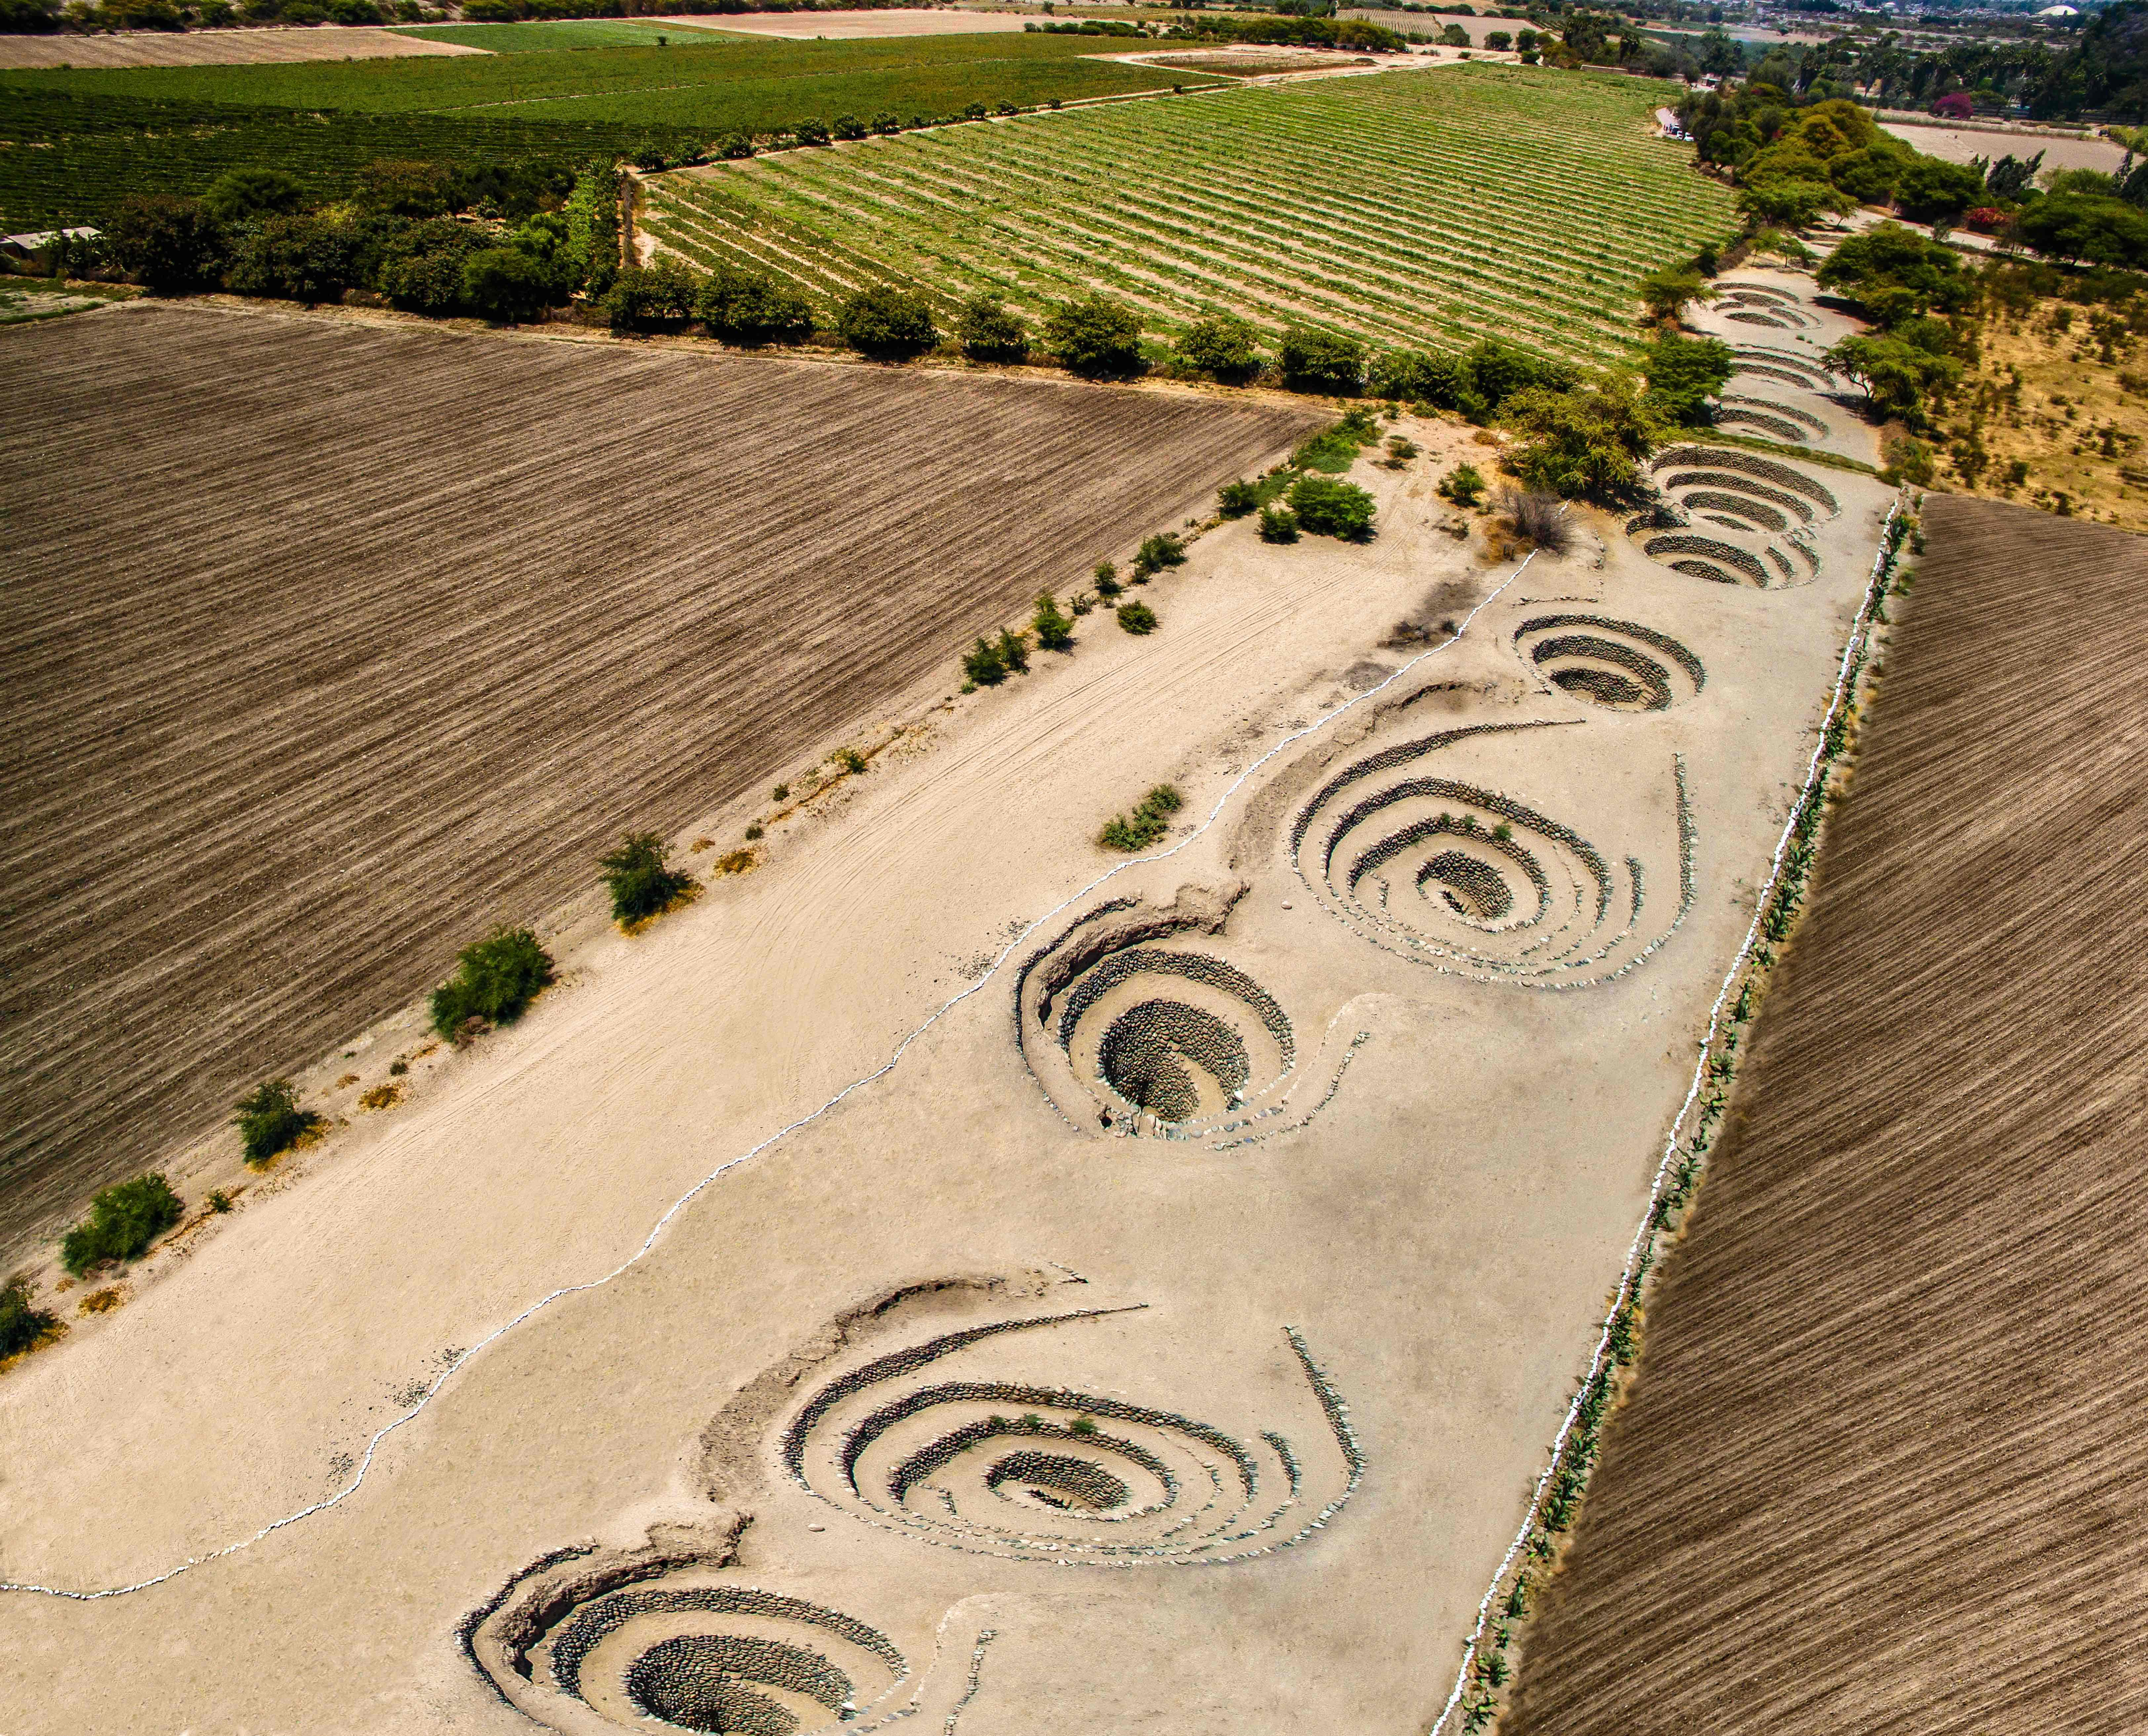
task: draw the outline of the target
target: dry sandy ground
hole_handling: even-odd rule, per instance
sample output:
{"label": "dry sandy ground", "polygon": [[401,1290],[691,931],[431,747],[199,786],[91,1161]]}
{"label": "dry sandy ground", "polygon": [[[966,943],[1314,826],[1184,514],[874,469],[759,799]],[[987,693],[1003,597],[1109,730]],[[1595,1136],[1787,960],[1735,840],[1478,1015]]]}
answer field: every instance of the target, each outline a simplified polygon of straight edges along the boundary
{"label": "dry sandy ground", "polygon": [[2140,930],[2148,902],[2142,704],[2132,675],[2147,635],[2148,540],[2017,507],[1932,496],[1924,515],[1929,542],[1858,760],[1851,798],[1830,821],[1813,903],[1764,1011],[1742,1106],[1655,1294],[1631,1398],[1610,1424],[1569,1558],[1528,1641],[1512,1728],[1519,1736],[1992,1733],[2148,1728],[2148,1578],[2135,1542],[2148,1517],[2148,1372],[2140,1269],[2148,1206],[2140,1183],[2148,1040]]}
{"label": "dry sandy ground", "polygon": [[1719,421],[1727,432],[1809,446],[1875,464],[1880,459],[1878,431],[1861,415],[1862,394],[1854,384],[1830,374],[1819,359],[1830,347],[1859,328],[1846,316],[1814,304],[1810,273],[1747,265],[1717,278],[1718,300],[1689,307],[1686,321],[1695,331],[1730,344],[1740,364],[1740,373],[1727,384]]}
{"label": "dry sandy ground", "polygon": [[113,34],[38,36],[0,35],[0,68],[74,67],[83,68],[235,64],[485,53],[485,49],[404,36],[381,28],[319,27],[192,31],[182,33],[143,31]]}
{"label": "dry sandy ground", "polygon": [[[869,1729],[913,1701],[935,1728],[981,1733],[1423,1731],[1446,1698],[1461,1643],[1583,1362],[1772,845],[1802,779],[1887,500],[1875,484],[1824,472],[1837,504],[1806,532],[1819,576],[1780,589],[1712,583],[1647,558],[1614,522],[1587,514],[1573,554],[1513,570],[1450,536],[1433,484],[1469,446],[1463,429],[1406,424],[1428,453],[1401,473],[1358,467],[1383,504],[1377,541],[1266,546],[1244,521],[1202,539],[1187,567],[1149,588],[1163,629],[1139,641],[1089,617],[1076,655],[960,705],[906,757],[852,783],[839,812],[775,831],[766,865],[635,939],[595,942],[521,1026],[458,1057],[409,1109],[339,1136],[143,1282],[136,1300],[0,1382],[0,1573],[79,1589],[151,1577],[349,1487],[369,1437],[455,1368],[341,1503],[163,1584],[90,1603],[11,1593],[0,1687],[17,1728],[529,1729],[510,1702],[563,1732],[640,1726],[631,1696],[677,1711],[750,1693],[826,1725],[847,1693]],[[1166,777],[1187,795],[1165,858],[1125,865],[1092,843],[1099,820]],[[671,1217],[639,1262],[459,1358],[557,1286],[602,1280],[690,1187],[734,1163]],[[1603,707],[1648,670],[1665,710]]]}
{"label": "dry sandy ground", "polygon": [[2115,170],[2125,155],[2124,148],[2110,139],[2049,135],[2029,131],[2015,132],[1995,128],[1964,128],[1883,121],[1882,128],[1924,153],[1963,164],[1980,156],[1994,162],[2010,153],[2025,159],[2043,153],[2042,177],[2063,168],[2087,168],[2109,173]]}
{"label": "dry sandy ground", "polygon": [[[954,683],[961,647],[1206,503],[1216,484],[1283,450],[1319,419],[1307,407],[862,367],[753,362],[701,347],[506,341],[429,328],[141,304],[0,336],[27,406],[0,437],[0,489],[13,603],[0,640],[0,742],[13,822],[0,850],[0,1069],[11,1111],[0,1133],[0,1251],[78,1211],[88,1194],[222,1127],[238,1095],[337,1046],[354,1061],[309,1083],[313,1107],[341,1115],[386,1078],[391,1055],[360,1032],[448,973],[455,951],[496,922],[529,923],[591,885],[595,856],[626,830],[688,827],[833,750],[921,677]],[[749,814],[715,834],[733,848]]]}
{"label": "dry sandy ground", "polygon": [[891,38],[932,35],[1022,31],[1026,23],[1041,19],[1043,15],[977,11],[906,8],[848,12],[821,9],[813,12],[665,17],[645,21],[785,38],[846,40]]}

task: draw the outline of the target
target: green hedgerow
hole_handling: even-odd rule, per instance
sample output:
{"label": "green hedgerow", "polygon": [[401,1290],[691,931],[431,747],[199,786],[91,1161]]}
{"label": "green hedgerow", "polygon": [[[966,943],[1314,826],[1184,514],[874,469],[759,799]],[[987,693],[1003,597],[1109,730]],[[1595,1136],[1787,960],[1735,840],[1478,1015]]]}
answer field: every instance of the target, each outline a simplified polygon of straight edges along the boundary
{"label": "green hedgerow", "polygon": [[296,1088],[288,1079],[275,1079],[263,1082],[235,1105],[236,1112],[232,1124],[241,1133],[245,1161],[251,1165],[261,1166],[297,1143],[304,1135],[323,1124],[323,1116],[298,1106]]}
{"label": "green hedgerow", "polygon": [[554,962],[530,930],[501,927],[459,953],[457,972],[433,992],[430,1002],[431,1023],[439,1035],[451,1041],[519,1018],[538,993],[554,981]]}
{"label": "green hedgerow", "polygon": [[143,1253],[157,1237],[178,1222],[183,1213],[183,1203],[161,1173],[151,1172],[95,1194],[89,1219],[66,1232],[62,1242],[62,1262],[70,1275],[78,1276],[107,1260],[133,1260]]}
{"label": "green hedgerow", "polygon": [[1168,830],[1169,817],[1182,806],[1182,797],[1172,785],[1161,784],[1152,788],[1130,815],[1116,815],[1103,826],[1098,840],[1105,847],[1127,852],[1139,851],[1160,840]]}
{"label": "green hedgerow", "polygon": [[1145,635],[1155,630],[1159,624],[1157,617],[1147,605],[1138,602],[1121,605],[1117,610],[1118,623],[1125,631],[1137,636]]}
{"label": "green hedgerow", "polygon": [[599,858],[603,880],[610,896],[612,914],[622,925],[641,921],[668,909],[695,884],[691,875],[665,867],[661,842],[654,832],[630,833],[617,848]]}

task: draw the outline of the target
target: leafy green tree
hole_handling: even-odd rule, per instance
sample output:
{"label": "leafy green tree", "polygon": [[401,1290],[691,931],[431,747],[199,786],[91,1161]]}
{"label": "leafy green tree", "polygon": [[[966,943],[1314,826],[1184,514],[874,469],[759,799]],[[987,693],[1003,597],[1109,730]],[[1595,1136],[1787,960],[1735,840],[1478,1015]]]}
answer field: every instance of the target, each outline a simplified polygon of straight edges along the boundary
{"label": "leafy green tree", "polygon": [[1444,27],[1439,34],[1438,40],[1441,45],[1457,48],[1468,48],[1471,46],[1471,40],[1467,28],[1456,23],[1450,23]]}
{"label": "leafy green tree", "polygon": [[852,114],[838,115],[832,125],[833,136],[837,139],[850,142],[862,140],[866,137],[866,126]]}
{"label": "leafy green tree", "polygon": [[1296,389],[1326,392],[1355,392],[1364,377],[1367,347],[1355,338],[1314,328],[1294,325],[1285,329],[1280,349],[1280,361],[1286,384]]}
{"label": "leafy green tree", "polygon": [[1036,599],[1031,626],[1040,648],[1047,650],[1064,652],[1071,647],[1074,639],[1072,621],[1059,607],[1050,592],[1042,592]]}
{"label": "leafy green tree", "polygon": [[1919,153],[1901,172],[1895,181],[1895,195],[1905,213],[1920,219],[1936,218],[1956,218],[1968,206],[1980,203],[1985,193],[1983,173],[1973,165],[1955,163]]}
{"label": "leafy green tree", "polygon": [[1056,309],[1046,324],[1046,338],[1052,352],[1066,369],[1078,374],[1096,377],[1127,374],[1140,367],[1140,320],[1132,309],[1123,303],[1097,294]]}
{"label": "leafy green tree", "polygon": [[1598,384],[1556,391],[1538,388],[1520,394],[1506,406],[1506,415],[1523,437],[1508,459],[1508,466],[1530,490],[1614,506],[1635,501],[1647,493],[1641,462],[1665,429],[1664,418],[1630,375],[1612,375]]}
{"label": "leafy green tree", "polygon": [[344,290],[364,282],[364,240],[358,224],[317,213],[270,217],[242,226],[233,237],[224,281],[230,291],[243,295],[289,299],[312,304],[339,299]]}
{"label": "leafy green tree", "polygon": [[155,195],[129,197],[104,226],[104,238],[114,263],[133,280],[159,293],[178,294],[200,288],[213,279],[223,263],[223,241],[217,224],[199,200]]}
{"label": "leafy green tree", "polygon": [[600,304],[612,329],[618,332],[649,330],[680,325],[693,315],[700,288],[690,268],[673,256],[661,254],[645,267],[629,266],[620,270]]}
{"label": "leafy green tree", "polygon": [[1824,363],[1833,371],[1861,385],[1874,410],[1883,417],[1900,419],[1912,427],[1923,426],[1927,396],[1958,383],[1963,367],[1959,360],[1913,340],[1915,334],[1858,334],[1843,340],[1825,354]]}
{"label": "leafy green tree", "polygon": [[1658,323],[1675,324],[1688,304],[1695,301],[1714,301],[1722,292],[1696,270],[1669,268],[1647,273],[1639,281],[1639,294],[1649,319]]}
{"label": "leafy green tree", "polygon": [[1840,243],[1814,273],[1819,287],[1844,292],[1880,324],[1890,324],[1936,308],[1949,309],[1961,305],[1972,292],[1953,250],[1897,223],[1883,223]]}
{"label": "leafy green tree", "polygon": [[1019,316],[996,296],[982,294],[969,300],[961,310],[956,331],[966,353],[976,360],[1020,363],[1028,354],[1029,340],[1026,327]]}
{"label": "leafy green tree", "polygon": [[1832,181],[1800,178],[1774,181],[1742,188],[1737,202],[1739,212],[1751,225],[1772,224],[1796,229],[1807,228],[1817,222],[1823,213],[1854,208],[1855,198],[1834,186]]}
{"label": "leafy green tree", "polygon": [[799,122],[795,128],[795,136],[798,144],[803,147],[826,147],[831,143],[831,133],[829,124],[826,121],[815,118]]}
{"label": "leafy green tree", "polygon": [[267,167],[243,167],[229,169],[218,177],[201,196],[202,207],[214,221],[226,226],[273,215],[287,215],[300,210],[307,203],[304,188],[297,178],[283,170]]}
{"label": "leafy green tree", "polygon": [[1736,367],[1730,347],[1714,339],[1689,339],[1670,330],[1663,330],[1643,354],[1642,369],[1648,383],[1648,398],[1668,421],[1689,425],[1702,425],[1709,421],[1709,399],[1719,393]]}
{"label": "leafy green tree", "polygon": [[554,976],[554,962],[530,930],[501,928],[459,954],[457,972],[433,992],[429,1007],[434,1029],[444,1038],[459,1041],[474,1020],[478,1030],[516,1020]]}
{"label": "leafy green tree", "polygon": [[287,1078],[266,1081],[237,1102],[233,1124],[240,1134],[245,1161],[251,1165],[260,1166],[284,1151],[323,1122],[319,1114],[299,1107],[295,1086]]}
{"label": "leafy green tree", "polygon": [[2035,201],[2016,219],[2013,232],[2022,242],[2036,251],[2053,258],[2106,266],[2148,267],[2148,214],[2120,199],[2059,193]]}
{"label": "leafy green tree", "polygon": [[811,334],[814,323],[811,305],[802,294],[779,283],[770,273],[725,263],[700,285],[693,309],[714,336],[742,344],[800,341]]}
{"label": "leafy green tree", "polygon": [[666,910],[695,885],[690,874],[665,868],[661,840],[653,831],[628,834],[619,846],[599,858],[602,879],[609,892],[614,919],[625,925],[644,920]]}
{"label": "leafy green tree", "polygon": [[865,354],[887,357],[914,355],[935,347],[939,337],[929,301],[921,294],[904,292],[886,284],[861,291],[844,304],[837,316],[837,331],[846,344]]}
{"label": "leafy green tree", "polygon": [[1185,365],[1204,371],[1222,380],[1237,382],[1250,377],[1259,368],[1257,332],[1248,322],[1231,314],[1205,318],[1187,328],[1177,344],[1178,357]]}
{"label": "leafy green tree", "polygon": [[504,321],[524,319],[540,311],[550,301],[554,285],[542,264],[528,253],[512,247],[494,247],[474,251],[463,261],[461,299],[474,313],[490,320]]}
{"label": "leafy green tree", "polygon": [[1323,474],[1299,477],[1291,488],[1286,499],[1297,524],[1304,531],[1357,541],[1367,540],[1372,535],[1376,508],[1373,496],[1363,488]]}
{"label": "leafy green tree", "polygon": [[100,1192],[93,1196],[90,1218],[67,1232],[62,1241],[62,1263],[70,1275],[77,1277],[107,1260],[131,1261],[143,1254],[155,1238],[181,1221],[183,1205],[161,1173],[152,1172]]}
{"label": "leafy green tree", "polygon": [[485,248],[489,239],[480,229],[442,217],[414,223],[395,235],[386,248],[379,274],[379,288],[401,308],[437,316],[459,312],[464,305],[464,266],[471,255]]}

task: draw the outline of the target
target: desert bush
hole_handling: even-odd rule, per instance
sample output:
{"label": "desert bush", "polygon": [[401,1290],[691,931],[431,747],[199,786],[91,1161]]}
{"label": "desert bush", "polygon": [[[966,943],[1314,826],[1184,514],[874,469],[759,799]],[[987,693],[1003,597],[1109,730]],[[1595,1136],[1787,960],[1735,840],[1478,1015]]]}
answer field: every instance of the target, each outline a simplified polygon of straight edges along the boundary
{"label": "desert bush", "polygon": [[1365,375],[1366,348],[1359,340],[1344,335],[1305,326],[1292,326],[1285,330],[1280,349],[1280,360],[1286,384],[1297,389],[1326,392],[1356,391]]}
{"label": "desert bush", "polygon": [[1262,541],[1272,544],[1296,543],[1299,536],[1299,523],[1294,513],[1288,506],[1277,505],[1265,508],[1260,512],[1259,534]]}
{"label": "desert bush", "polygon": [[126,199],[104,228],[104,238],[114,263],[134,281],[161,293],[180,293],[198,288],[213,279],[222,263],[223,244],[217,223],[199,200],[163,196],[137,196]]}
{"label": "desert bush", "polygon": [[1025,635],[1003,628],[995,646],[1001,661],[1010,672],[1027,673],[1029,667],[1028,646]]}
{"label": "desert bush", "polygon": [[1127,852],[1140,850],[1159,840],[1168,830],[1169,817],[1182,806],[1182,798],[1173,785],[1163,784],[1152,787],[1129,815],[1115,815],[1102,827],[1098,841],[1106,847]]}
{"label": "desert bush", "polygon": [[956,331],[966,353],[976,360],[1017,362],[1026,358],[1030,345],[1026,325],[1018,315],[996,296],[980,294],[964,304]]}
{"label": "desert bush", "polygon": [[1299,527],[1307,532],[1358,541],[1368,539],[1373,533],[1375,504],[1372,494],[1356,485],[1327,476],[1310,475],[1300,477],[1292,486],[1286,499]]}
{"label": "desert bush", "polygon": [[291,1146],[324,1122],[319,1113],[299,1107],[295,1086],[288,1079],[274,1079],[261,1083],[237,1103],[232,1125],[240,1133],[245,1161],[250,1165],[261,1166]]}
{"label": "desert bush", "polygon": [[554,961],[530,930],[502,927],[459,952],[456,973],[433,991],[429,1006],[431,1025],[440,1036],[454,1041],[491,1026],[511,1022],[520,1016],[532,1000],[554,980]]}
{"label": "desert bush", "polygon": [[975,685],[995,685],[1004,680],[1008,672],[1005,660],[996,644],[980,635],[971,650],[964,654],[962,661],[965,677]]}
{"label": "desert bush", "polygon": [[18,1274],[0,1286],[0,1357],[5,1357],[30,1348],[58,1327],[57,1317],[33,1305],[33,1292],[28,1277]]}
{"label": "desert bush", "polygon": [[730,342],[750,344],[776,341],[797,341],[811,335],[814,323],[811,305],[803,295],[779,283],[770,273],[724,263],[700,287],[693,309],[713,335]]}
{"label": "desert bush", "polygon": [[864,290],[846,302],[837,315],[837,332],[851,347],[870,356],[896,357],[912,355],[931,349],[939,340],[930,304],[924,296],[883,285]]}
{"label": "desert bush", "polygon": [[855,775],[864,775],[869,769],[869,765],[863,755],[856,748],[847,746],[838,750],[830,756],[831,762],[844,772]]}
{"label": "desert bush", "polygon": [[1218,493],[1219,509],[1222,516],[1227,519],[1242,518],[1257,510],[1262,504],[1262,492],[1258,484],[1241,479],[1223,485]]}
{"label": "desert bush", "polygon": [[1125,304],[1098,294],[1061,307],[1047,320],[1045,334],[1053,353],[1066,369],[1078,374],[1096,377],[1129,374],[1140,367],[1140,321],[1134,311]]}
{"label": "desert bush", "polygon": [[1563,554],[1571,545],[1573,529],[1561,511],[1561,502],[1556,495],[1538,492],[1508,489],[1503,491],[1498,504],[1518,539],[1552,554]]}
{"label": "desert bush", "polygon": [[600,858],[601,877],[610,896],[613,917],[624,925],[656,915],[670,906],[695,884],[690,874],[665,868],[661,842],[653,831],[628,834],[619,846]]}
{"label": "desert bush", "polygon": [[184,1212],[182,1202],[161,1173],[151,1172],[100,1192],[93,1197],[90,1217],[66,1232],[62,1241],[62,1263],[70,1274],[77,1277],[108,1260],[129,1261],[139,1257],[158,1237],[178,1222]]}
{"label": "desert bush", "polygon": [[1145,539],[1139,546],[1132,567],[1136,582],[1145,582],[1147,578],[1163,569],[1184,564],[1187,556],[1182,539],[1173,533],[1161,533]]}
{"label": "desert bush", "polygon": [[1145,635],[1155,630],[1159,624],[1158,618],[1148,606],[1140,602],[1129,602],[1120,605],[1116,612],[1118,623],[1124,630],[1137,636]]}
{"label": "desert bush", "polygon": [[1185,365],[1208,373],[1218,379],[1234,382],[1244,380],[1258,369],[1257,335],[1253,327],[1240,318],[1225,315],[1203,319],[1187,329],[1177,342],[1177,356]]}
{"label": "desert bush", "polygon": [[1051,593],[1044,591],[1037,597],[1031,624],[1039,646],[1043,650],[1064,652],[1071,647],[1074,637],[1071,620],[1060,610]]}
{"label": "desert bush", "polygon": [[1398,470],[1404,468],[1410,460],[1420,455],[1422,450],[1414,442],[1401,436],[1390,436],[1387,442],[1387,456],[1379,461],[1383,467]]}
{"label": "desert bush", "polygon": [[1465,461],[1438,484],[1435,492],[1457,506],[1473,509],[1482,504],[1487,485],[1484,477],[1473,465]]}

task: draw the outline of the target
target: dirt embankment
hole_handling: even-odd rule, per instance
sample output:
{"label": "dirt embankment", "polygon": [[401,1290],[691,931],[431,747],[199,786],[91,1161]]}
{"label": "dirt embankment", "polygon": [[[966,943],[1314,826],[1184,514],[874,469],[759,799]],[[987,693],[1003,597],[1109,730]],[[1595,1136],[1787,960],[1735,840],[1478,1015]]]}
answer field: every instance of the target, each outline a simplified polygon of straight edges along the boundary
{"label": "dirt embankment", "polygon": [[0,439],[0,494],[12,600],[0,645],[0,731],[10,803],[0,916],[0,1064],[9,1106],[0,1166],[8,1241],[218,1121],[253,1080],[294,1068],[424,990],[488,924],[529,921],[593,881],[595,853],[627,828],[679,829],[815,755],[956,654],[961,645],[1161,527],[1317,419],[1292,407],[488,338],[143,305],[0,336],[21,409]]}
{"label": "dirt embankment", "polygon": [[1764,1013],[1739,1126],[1726,1141],[1653,1307],[1634,1398],[1611,1426],[1573,1549],[1531,1635],[1507,1730],[1519,1736],[1590,1733],[2016,1732],[2148,1728],[2148,1575],[2140,1565],[2148,1322],[2139,1274],[2148,1222],[2139,1156],[2148,1136],[2148,966],[2143,966],[2147,718],[2133,674],[2148,637],[2148,541],[2014,507],[1934,497],[1926,513],[1930,545],[1859,760],[1853,798],[1833,821],[1817,896]]}

